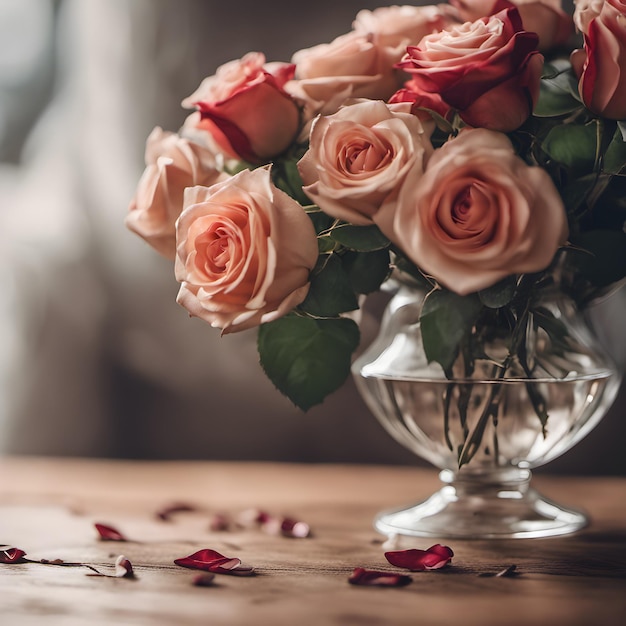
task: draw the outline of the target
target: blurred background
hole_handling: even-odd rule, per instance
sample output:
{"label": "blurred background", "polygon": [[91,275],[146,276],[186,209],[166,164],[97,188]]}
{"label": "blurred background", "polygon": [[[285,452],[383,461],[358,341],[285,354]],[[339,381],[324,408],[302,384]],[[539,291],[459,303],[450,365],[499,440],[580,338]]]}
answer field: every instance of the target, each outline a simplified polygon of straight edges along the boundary
{"label": "blurred background", "polygon": [[[0,0],[0,453],[163,459],[229,459],[420,464],[417,458],[390,439],[364,405],[351,382],[305,415],[272,388],[257,363],[255,330],[224,337],[201,321],[189,318],[175,302],[178,287],[170,264],[123,227],[125,213],[144,165],[143,154],[146,137],[155,125],[176,131],[187,115],[179,103],[221,64],[253,50],[263,51],[269,60],[287,61],[296,50],[329,41],[348,30],[358,10],[394,3],[358,0],[318,0],[314,3],[192,0]],[[624,403],[625,392],[597,428],[573,450],[538,472],[626,474]],[[622,369],[626,367],[625,290],[593,310],[597,330]]]}

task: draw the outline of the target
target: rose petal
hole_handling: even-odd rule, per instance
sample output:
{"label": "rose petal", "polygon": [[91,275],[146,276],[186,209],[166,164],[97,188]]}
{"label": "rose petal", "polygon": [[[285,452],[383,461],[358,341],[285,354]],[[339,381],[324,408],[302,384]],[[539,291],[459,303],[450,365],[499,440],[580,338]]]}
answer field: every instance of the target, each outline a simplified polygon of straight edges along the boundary
{"label": "rose petal", "polygon": [[245,528],[250,528],[263,525],[269,522],[273,517],[267,512],[261,509],[251,508],[243,511],[238,515],[236,520],[239,525]]}
{"label": "rose petal", "polygon": [[421,571],[439,569],[448,564],[454,555],[453,551],[448,547],[437,543],[426,550],[412,549],[385,552],[385,557],[390,564],[414,571]]}
{"label": "rose petal", "polygon": [[180,566],[194,569],[198,569],[220,574],[243,575],[241,576],[250,575],[254,572],[254,568],[243,564],[239,558],[234,558],[226,557],[214,550],[210,549],[203,549],[189,556],[174,560],[174,563]]}
{"label": "rose petal", "polygon": [[105,541],[115,541],[124,542],[128,541],[126,537],[119,531],[115,528],[111,526],[106,525],[99,523],[95,523],[94,525],[99,535],[100,540]]}
{"label": "rose petal", "polygon": [[230,524],[230,519],[228,515],[220,513],[216,513],[211,516],[209,523],[209,530],[216,532],[225,531],[229,530]]}
{"label": "rose petal", "polygon": [[115,564],[115,577],[126,578],[134,578],[134,573],[133,568],[131,563],[123,554],[117,557]]}
{"label": "rose petal", "polygon": [[25,556],[26,552],[20,549],[13,547],[3,547],[0,551],[0,563],[7,564],[13,564],[20,563],[24,562],[23,556]]}
{"label": "rose petal", "polygon": [[296,538],[305,538],[310,536],[310,526],[304,522],[289,518],[283,518],[281,525],[281,534],[284,536]]}
{"label": "rose petal", "polygon": [[407,575],[366,569],[357,567],[348,579],[349,583],[354,585],[373,586],[385,586],[392,587],[405,586],[412,582],[412,578]]}
{"label": "rose petal", "polygon": [[289,517],[277,518],[271,518],[262,524],[263,531],[269,534],[276,535],[281,535],[285,537],[296,538],[305,538],[310,536],[310,526],[304,522]]}
{"label": "rose petal", "polygon": [[156,512],[156,516],[160,519],[164,521],[169,521],[173,515],[173,514],[181,512],[192,512],[198,510],[196,506],[186,503],[180,502],[176,502],[168,505],[164,507]]}

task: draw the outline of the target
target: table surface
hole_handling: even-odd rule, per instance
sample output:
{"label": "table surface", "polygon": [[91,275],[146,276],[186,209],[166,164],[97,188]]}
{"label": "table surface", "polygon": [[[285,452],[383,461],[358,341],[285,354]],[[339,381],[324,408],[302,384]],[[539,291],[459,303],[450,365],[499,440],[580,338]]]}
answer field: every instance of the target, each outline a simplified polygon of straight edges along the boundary
{"label": "table surface", "polygon": [[[584,478],[537,476],[532,481],[545,496],[586,509],[593,521],[577,534],[561,538],[474,541],[414,539],[414,547],[426,548],[440,541],[456,552],[451,564],[442,570],[412,574],[412,584],[401,588],[359,587],[347,583],[354,567],[398,571],[384,560],[383,538],[372,529],[372,518],[379,509],[423,500],[439,486],[435,470],[399,467],[202,462],[138,462],[71,459],[0,458],[0,542],[27,551],[27,558],[86,563],[105,573],[114,572],[114,559],[122,553],[133,563],[135,579],[91,576],[88,568],[25,563],[0,566],[0,624],[129,625],[255,624],[376,625],[415,624],[553,624],[625,624],[626,616],[626,478]],[[258,528],[209,529],[215,512],[235,517],[254,507],[276,516],[289,516],[310,524],[312,535],[306,539],[276,536]],[[249,577],[218,575],[211,586],[201,587],[192,583],[197,572],[177,566],[172,561],[203,548],[210,548],[254,566],[256,575]],[[99,541],[94,525],[98,521],[116,527],[129,539],[124,542]],[[193,510],[175,513],[165,522],[156,514],[174,503],[189,503]],[[517,577],[488,576],[516,564]]]}

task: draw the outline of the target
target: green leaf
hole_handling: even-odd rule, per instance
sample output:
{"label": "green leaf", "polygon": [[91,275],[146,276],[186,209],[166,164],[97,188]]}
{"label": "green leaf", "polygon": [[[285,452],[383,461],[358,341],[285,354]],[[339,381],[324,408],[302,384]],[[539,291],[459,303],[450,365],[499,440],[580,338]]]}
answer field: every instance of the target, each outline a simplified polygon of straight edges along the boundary
{"label": "green leaf", "polygon": [[306,151],[307,146],[304,144],[295,144],[286,154],[274,160],[271,170],[272,178],[275,185],[303,205],[311,204],[311,201],[302,189],[303,183],[297,165],[298,162]]}
{"label": "green leaf", "polygon": [[317,267],[313,271],[309,293],[299,308],[304,311],[316,317],[335,317],[341,313],[358,309],[358,302],[349,277],[343,267],[341,260],[337,254],[332,254],[320,256]]}
{"label": "green leaf", "polygon": [[429,362],[436,361],[441,365],[446,373],[450,371],[459,351],[459,347],[463,338],[469,334],[482,308],[480,300],[476,294],[461,296],[447,290],[433,290],[425,299],[420,318],[422,338],[425,352]]}
{"label": "green leaf", "polygon": [[383,249],[389,246],[389,240],[384,236],[376,225],[366,226],[356,226],[348,224],[342,224],[332,229],[330,235],[332,239],[349,249],[364,252]]}
{"label": "green leaf", "polygon": [[619,130],[620,130],[622,136],[622,140],[626,142],[626,121],[618,121],[617,124]]}
{"label": "green leaf", "polygon": [[540,96],[532,114],[537,117],[551,117],[563,115],[570,113],[582,106],[578,90],[578,82],[569,62],[544,64],[544,73],[540,85]]}
{"label": "green leaf", "polygon": [[597,287],[605,287],[625,277],[626,273],[626,235],[623,231],[601,230],[594,230],[572,237],[571,244],[583,250],[573,257],[573,262],[584,277]]}
{"label": "green leaf", "polygon": [[342,259],[343,265],[347,273],[355,292],[361,294],[369,294],[379,289],[383,281],[389,276],[390,270],[390,257],[388,249],[384,249],[371,252],[347,252]]}
{"label": "green leaf", "polygon": [[496,309],[503,307],[510,303],[515,293],[517,285],[517,279],[514,275],[508,277],[492,286],[479,292],[478,294],[482,304],[489,308]]}
{"label": "green leaf", "polygon": [[575,178],[566,184],[563,188],[561,194],[568,214],[576,214],[586,202],[590,194],[598,182],[598,176],[592,173],[588,175]]}
{"label": "green leaf", "polygon": [[407,275],[416,281],[424,290],[429,291],[433,289],[434,283],[429,281],[413,262],[411,262],[407,257],[397,255],[395,259],[395,265],[400,272]]}
{"label": "green leaf", "polygon": [[326,232],[331,226],[334,220],[320,210],[321,211],[309,211],[308,215],[311,220],[318,235],[323,232]]}
{"label": "green leaf", "polygon": [[542,145],[543,150],[554,160],[575,171],[588,171],[593,169],[595,161],[597,138],[595,123],[583,126],[565,125],[557,126],[551,129]]}
{"label": "green leaf", "polygon": [[610,174],[615,174],[626,173],[626,139],[622,136],[622,132],[618,129],[616,129],[612,140],[604,156],[603,169],[604,172]]}
{"label": "green leaf", "polygon": [[305,411],[313,406],[322,402],[324,398],[342,385],[350,373],[351,356],[359,342],[359,329],[354,321],[347,319],[328,319],[320,320],[294,315],[290,315],[260,326],[258,334],[258,349],[261,365],[266,374],[280,392],[287,396],[295,405]]}

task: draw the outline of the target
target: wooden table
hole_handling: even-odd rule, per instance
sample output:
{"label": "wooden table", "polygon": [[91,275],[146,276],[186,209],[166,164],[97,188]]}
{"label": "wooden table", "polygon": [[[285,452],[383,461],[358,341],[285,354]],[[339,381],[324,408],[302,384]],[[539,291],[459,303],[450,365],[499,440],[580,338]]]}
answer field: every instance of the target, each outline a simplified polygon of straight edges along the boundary
{"label": "wooden table", "polygon": [[[125,625],[259,625],[296,624],[333,625],[460,624],[610,625],[626,624],[626,478],[571,478],[535,476],[535,484],[547,496],[584,507],[593,517],[592,525],[574,536],[552,539],[481,541],[445,541],[456,553],[451,565],[439,571],[412,574],[413,583],[403,588],[355,587],[346,582],[354,567],[394,570],[384,559],[381,538],[370,525],[376,510],[427,497],[439,484],[434,470],[389,467],[190,462],[141,462],[24,458],[0,459],[0,542],[24,549],[29,558],[83,562],[109,574],[116,556],[122,553],[133,563],[136,579],[88,576],[90,569],[28,563],[0,566],[0,624]],[[254,506],[276,515],[289,515],[311,524],[312,537],[300,539],[271,535],[257,528],[213,532],[207,523],[214,511],[236,515]],[[195,571],[173,565],[173,560],[203,548],[212,548],[228,556],[237,556],[257,569],[254,577],[219,576],[211,587],[193,586]],[[99,541],[93,523],[112,524],[131,540],[124,543]],[[174,501],[193,504],[197,510],[174,514],[169,521],[161,521],[155,513]],[[517,567],[517,577],[485,577],[514,563]],[[416,540],[416,547],[426,548],[436,541]]]}

